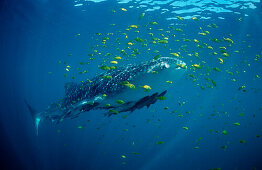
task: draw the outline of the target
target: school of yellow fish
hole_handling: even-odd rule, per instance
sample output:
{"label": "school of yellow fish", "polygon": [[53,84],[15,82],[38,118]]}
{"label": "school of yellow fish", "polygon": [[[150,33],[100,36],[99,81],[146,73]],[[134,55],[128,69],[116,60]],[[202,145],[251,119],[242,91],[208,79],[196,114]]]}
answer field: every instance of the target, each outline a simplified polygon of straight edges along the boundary
{"label": "school of yellow fish", "polygon": [[[86,77],[93,75],[88,75],[89,71],[85,69],[89,65],[98,61],[98,67],[101,71],[115,69],[130,62],[143,61],[145,56],[152,56],[146,59],[156,59],[162,56],[166,56],[178,58],[185,60],[188,66],[181,65],[180,67],[188,70],[186,74],[186,80],[192,81],[193,86],[198,87],[202,90],[214,90],[224,85],[215,81],[216,76],[223,76],[227,83],[230,81],[239,93],[246,92],[248,84],[239,84],[238,79],[242,73],[246,73],[246,70],[240,69],[241,65],[235,65],[234,67],[229,64],[232,56],[235,55],[240,56],[245,55],[245,49],[236,49],[234,44],[244,43],[246,42],[236,42],[232,33],[216,36],[216,32],[221,31],[219,26],[214,23],[210,23],[206,25],[202,23],[200,18],[194,17],[189,21],[180,16],[176,16],[175,24],[167,27],[160,24],[156,21],[148,21],[147,24],[139,24],[146,20],[147,13],[143,13],[138,16],[137,22],[126,26],[126,29],[108,33],[96,33],[91,40],[97,43],[90,46],[84,61],[79,62],[79,66],[73,66],[64,61],[59,60],[58,64],[63,66],[65,71],[64,76],[68,79],[74,79],[78,76],[74,73],[71,73],[73,69],[78,71],[78,75],[82,82],[87,80]],[[188,103],[185,99],[181,99],[178,103],[178,108],[174,110],[170,111],[171,106],[163,108],[173,117],[178,118],[185,117],[194,112],[190,111],[181,112],[179,109]],[[138,87],[130,82],[120,82],[124,85],[130,88],[142,88],[145,93],[151,90],[150,84]],[[231,132],[224,129],[208,129],[208,132],[224,136],[231,135]],[[211,117],[229,116],[227,112],[223,110],[219,111],[217,110],[209,115]],[[192,24],[198,28],[194,35],[187,33],[187,27]],[[199,143],[205,139],[200,136],[195,142],[196,146],[192,146],[192,149],[200,149]],[[243,125],[235,120],[229,123],[233,126],[240,127]],[[128,9],[123,8],[116,10],[112,10],[113,13],[123,12],[127,13]],[[189,133],[193,127],[182,126],[181,128],[185,130],[185,133]],[[257,53],[253,60],[259,62],[261,54]],[[242,64],[248,67],[252,67],[245,58]],[[154,144],[163,145],[167,142],[157,140]],[[81,38],[83,33],[76,33],[74,38]],[[176,82],[166,80],[166,83],[176,86]],[[227,149],[230,142],[225,145],[220,146],[223,150]],[[126,102],[120,99],[115,102],[119,104],[123,104]],[[120,155],[121,159],[125,160],[128,156],[128,152],[127,155]],[[239,139],[238,142],[243,144],[247,142],[243,139]],[[164,100],[169,97],[160,96],[158,100]],[[227,101],[223,103],[217,103],[217,105],[223,107]],[[256,74],[253,79],[260,79],[260,75]],[[121,115],[123,119],[127,118],[129,114]],[[111,76],[104,76],[103,79],[111,79]],[[240,113],[239,118],[245,116],[245,113]],[[72,57],[75,55],[69,52],[68,57]],[[159,118],[155,126],[159,126],[160,119]],[[79,129],[83,129],[86,126],[78,126]],[[124,133],[128,133],[128,129],[123,129]],[[113,23],[109,25],[113,27],[117,25]],[[147,123],[151,123],[151,119],[147,119]],[[256,138],[260,138],[260,134],[256,134]],[[135,146],[135,141],[132,141],[131,145]],[[131,154],[139,155],[138,151]],[[247,42],[247,48],[252,48]],[[204,113],[198,116],[204,117]],[[199,98],[199,93],[195,98]],[[232,101],[237,99],[232,97]],[[112,110],[112,112],[119,113],[116,111]],[[124,160],[122,163],[127,164]],[[149,111],[154,113],[154,110]],[[56,132],[61,132],[61,129]],[[47,73],[52,74],[52,72]]]}

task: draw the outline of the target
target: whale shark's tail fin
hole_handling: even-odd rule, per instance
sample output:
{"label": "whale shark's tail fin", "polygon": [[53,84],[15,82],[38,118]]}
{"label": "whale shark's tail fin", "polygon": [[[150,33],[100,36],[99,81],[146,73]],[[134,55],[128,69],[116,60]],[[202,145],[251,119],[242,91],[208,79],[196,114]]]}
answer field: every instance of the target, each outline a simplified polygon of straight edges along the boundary
{"label": "whale shark's tail fin", "polygon": [[34,110],[36,109],[34,109],[30,106],[26,100],[24,100],[24,101],[28,108],[30,112],[33,119],[35,128],[36,128],[36,133],[38,136],[38,130],[39,124],[41,120],[40,113],[38,113]]}

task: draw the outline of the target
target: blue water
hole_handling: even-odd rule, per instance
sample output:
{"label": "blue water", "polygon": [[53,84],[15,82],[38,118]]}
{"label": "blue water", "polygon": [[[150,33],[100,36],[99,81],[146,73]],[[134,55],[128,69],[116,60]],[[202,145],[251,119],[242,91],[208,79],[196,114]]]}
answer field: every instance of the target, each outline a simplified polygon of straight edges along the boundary
{"label": "blue water", "polygon": [[[262,58],[262,21],[261,2],[256,0],[250,1],[170,1],[102,1],[3,0],[0,4],[0,54],[1,58],[0,85],[0,130],[1,134],[0,151],[1,155],[0,169],[9,170],[105,170],[130,169],[153,170],[204,170],[219,168],[223,170],[262,170],[262,90]],[[49,104],[64,96],[64,83],[72,81],[78,83],[83,80],[90,79],[103,70],[97,68],[104,60],[107,64],[116,55],[120,55],[123,59],[118,65],[137,63],[153,59],[156,55],[169,56],[173,52],[180,53],[179,58],[187,63],[188,70],[180,82],[174,82],[168,91],[166,100],[159,101],[148,109],[144,108],[135,111],[125,118],[121,117],[127,113],[104,118],[104,111],[98,110],[83,113],[79,118],[66,120],[59,124],[53,124],[48,121],[41,122],[37,136],[30,113],[24,102],[24,98],[38,111],[44,110]],[[125,56],[117,49],[126,49],[128,41],[137,37],[145,39],[145,48],[138,43],[131,47],[139,50],[140,54],[135,57]],[[151,38],[148,32],[159,38],[168,37],[168,44],[150,44]],[[212,42],[211,38],[230,38],[234,42]],[[219,47],[225,47],[229,57],[222,56]],[[109,37],[106,43],[107,47],[102,47],[102,37]],[[138,29],[125,30],[131,25],[139,25]],[[173,30],[170,26],[183,29],[183,33]],[[140,13],[145,13],[144,17],[139,21]],[[194,68],[193,64],[201,65],[200,69]],[[94,54],[94,60],[90,60],[89,54]],[[199,35],[203,31],[210,31],[205,35]],[[120,38],[120,45],[115,42],[116,38]],[[95,54],[94,49],[100,51],[101,55]],[[194,21],[191,17],[197,17],[200,21]],[[207,26],[216,23],[217,28]],[[85,70],[89,71],[84,74],[77,74]],[[159,24],[155,25],[148,24],[155,21]],[[127,33],[127,39],[120,33]],[[182,21],[175,16],[184,17]],[[89,48],[98,44],[98,48]],[[181,45],[187,45],[185,51]],[[212,53],[217,51],[218,55],[212,55]],[[205,48],[197,47],[198,43]],[[190,42],[182,41],[189,38]],[[216,66],[221,71],[215,71]],[[102,32],[102,36],[95,35]],[[153,53],[156,49],[160,53]],[[82,66],[79,62],[86,62]],[[139,34],[133,31],[140,30]],[[206,48],[212,46],[213,50]],[[222,63],[218,58],[224,59]],[[200,42],[194,42],[193,38]]]}

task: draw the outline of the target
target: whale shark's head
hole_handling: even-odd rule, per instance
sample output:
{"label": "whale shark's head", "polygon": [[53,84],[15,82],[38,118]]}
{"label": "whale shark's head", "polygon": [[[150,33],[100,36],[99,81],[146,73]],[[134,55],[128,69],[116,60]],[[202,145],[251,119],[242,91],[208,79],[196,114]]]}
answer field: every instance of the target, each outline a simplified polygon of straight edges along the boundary
{"label": "whale shark's head", "polygon": [[147,73],[153,73],[155,78],[159,80],[160,81],[177,81],[184,73],[187,69],[186,63],[178,59],[170,57],[162,57],[156,60],[153,60],[148,63],[149,66],[147,70]]}
{"label": "whale shark's head", "polygon": [[170,84],[174,83],[175,84],[184,74],[187,69],[186,63],[178,59],[170,57],[161,57],[156,60],[152,60],[144,63],[140,65],[144,70],[143,74],[140,74],[140,76],[137,76],[136,80],[133,83],[137,86],[149,85],[152,89],[152,93],[153,92],[161,90],[165,90],[169,88]]}
{"label": "whale shark's head", "polygon": [[149,73],[160,73],[164,71],[172,71],[170,70],[177,71],[185,71],[187,69],[186,64],[186,63],[178,59],[170,57],[162,57],[155,60],[149,61],[148,66],[149,64],[149,67],[147,71]]}

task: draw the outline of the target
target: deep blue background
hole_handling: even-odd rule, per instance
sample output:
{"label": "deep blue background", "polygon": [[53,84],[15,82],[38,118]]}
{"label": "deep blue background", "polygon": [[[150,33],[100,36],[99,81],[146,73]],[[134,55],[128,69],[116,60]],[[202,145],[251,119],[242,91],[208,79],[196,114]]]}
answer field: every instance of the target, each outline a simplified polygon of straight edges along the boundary
{"label": "deep blue background", "polygon": [[[238,20],[239,16],[230,13],[222,14],[212,14],[212,17],[223,16],[225,20],[214,19],[200,22],[203,26],[214,22],[219,26],[214,37],[220,37],[232,33],[235,44],[231,50],[241,50],[241,54],[232,54],[223,67],[222,73],[211,74],[211,78],[216,80],[217,88],[202,90],[189,80],[184,78],[168,91],[167,100],[158,102],[149,109],[144,108],[133,113],[123,120],[120,115],[105,118],[102,111],[92,111],[81,116],[77,119],[67,120],[60,124],[56,125],[46,121],[40,125],[39,136],[36,136],[31,117],[24,103],[24,99],[28,100],[31,105],[39,111],[44,109],[47,105],[64,95],[64,83],[70,80],[63,77],[64,71],[63,66],[57,64],[58,60],[66,61],[74,66],[89,54],[89,45],[94,43],[94,33],[99,32],[105,33],[123,30],[129,25],[138,23],[137,18],[143,11],[139,9],[130,10],[125,6],[111,1],[100,3],[89,2],[86,13],[73,7],[74,3],[69,1],[33,1],[27,0],[19,1],[1,1],[0,12],[0,54],[1,58],[0,85],[0,139],[1,169],[52,169],[56,170],[69,169],[176,169],[180,170],[220,168],[225,169],[262,169],[261,159],[262,155],[262,137],[255,137],[262,134],[262,125],[261,78],[254,78],[257,74],[262,77],[261,59],[254,62],[255,54],[261,55],[262,44],[261,13],[261,8],[246,10],[248,17],[243,16],[243,22]],[[155,12],[148,14],[140,25],[157,20],[160,24],[159,28],[166,28],[169,22],[164,19],[168,14],[162,15]],[[87,78],[92,78],[98,70],[96,64],[86,66],[88,71]],[[190,26],[184,28],[184,32],[190,34],[199,26],[188,21],[184,21]],[[118,9],[122,7],[127,8],[129,12],[113,14],[110,9]],[[227,69],[241,72],[238,76],[231,77],[225,73]],[[215,65],[207,52],[203,58],[211,67]],[[143,61],[153,58],[146,54],[136,60]],[[178,112],[171,114],[162,108],[166,106]],[[238,90],[241,85],[245,85],[247,91],[243,92]],[[185,106],[178,106],[178,101],[186,101]],[[228,131],[228,135],[220,134],[224,129]],[[233,122],[240,122],[240,126],[233,126]],[[164,141],[163,145],[156,145],[157,141]],[[185,62],[190,64],[190,58],[184,58]],[[242,144],[238,141],[243,139],[248,143]],[[231,78],[236,78],[238,82],[232,83]],[[77,33],[82,33],[79,38],[74,37]],[[183,126],[189,127],[188,131],[183,130]],[[109,27],[113,23],[117,23],[116,27]],[[178,117],[178,113],[183,113],[184,117]],[[227,149],[222,149],[221,145],[227,145]],[[245,59],[251,66],[244,64]],[[131,154],[138,151],[139,155]],[[74,54],[69,58],[68,53]],[[196,145],[200,149],[193,149]],[[127,158],[120,158],[123,154]],[[242,111],[245,115],[239,116]],[[84,128],[78,129],[81,124]],[[195,141],[202,136],[199,142]],[[52,75],[47,74],[51,71]]]}

